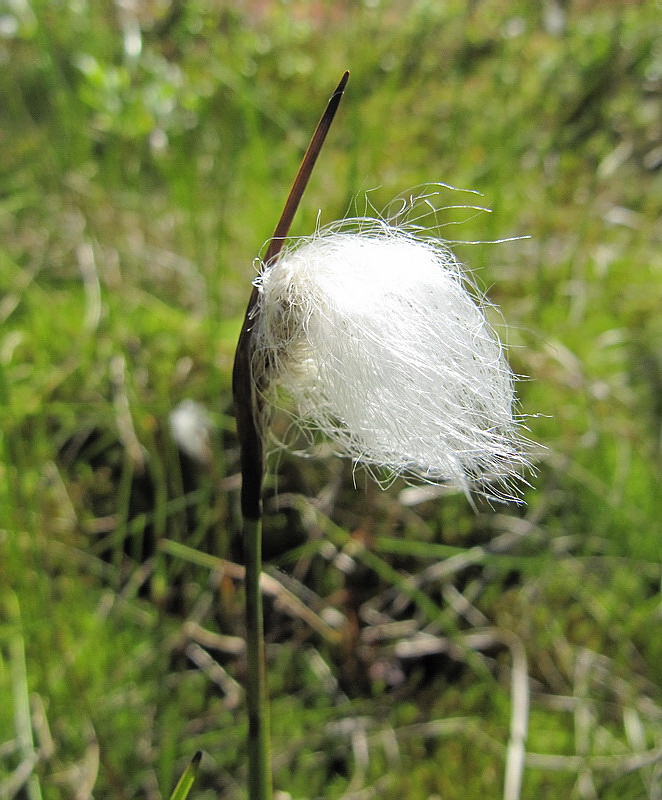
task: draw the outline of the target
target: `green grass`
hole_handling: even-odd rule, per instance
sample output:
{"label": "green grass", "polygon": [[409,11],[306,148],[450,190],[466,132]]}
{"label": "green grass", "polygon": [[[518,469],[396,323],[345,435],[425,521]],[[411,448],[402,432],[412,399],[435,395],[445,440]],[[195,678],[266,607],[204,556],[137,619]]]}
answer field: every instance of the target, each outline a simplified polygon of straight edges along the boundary
{"label": "green grass", "polygon": [[[384,493],[337,461],[304,461],[281,454],[266,490],[265,555],[283,591],[265,602],[271,689],[275,786],[297,798],[501,797],[510,738],[514,641],[524,645],[531,702],[521,798],[658,798],[662,736],[660,604],[662,375],[661,66],[659,3],[571,3],[563,32],[551,33],[541,5],[526,3],[343,3],[191,3],[140,7],[138,20],[111,5],[37,1],[7,6],[0,21],[0,586],[0,797],[167,798],[197,749],[204,753],[191,798],[246,797],[244,661],[234,646],[243,633],[243,591],[231,565],[241,561],[237,488],[238,454],[231,411],[230,370],[257,254],[272,231],[307,139],[343,68],[352,69],[350,84],[292,231],[294,235],[341,216],[368,191],[377,209],[412,186],[436,180],[479,191],[491,211],[441,231],[452,238],[481,242],[526,234],[527,240],[456,247],[503,313],[522,405],[534,440],[544,444],[524,507],[472,510],[460,495],[403,507],[397,485]],[[209,467],[181,463],[169,434],[168,415],[186,397],[206,405],[215,426]],[[423,635],[452,651],[420,655]],[[137,23],[143,48],[132,50]]]}

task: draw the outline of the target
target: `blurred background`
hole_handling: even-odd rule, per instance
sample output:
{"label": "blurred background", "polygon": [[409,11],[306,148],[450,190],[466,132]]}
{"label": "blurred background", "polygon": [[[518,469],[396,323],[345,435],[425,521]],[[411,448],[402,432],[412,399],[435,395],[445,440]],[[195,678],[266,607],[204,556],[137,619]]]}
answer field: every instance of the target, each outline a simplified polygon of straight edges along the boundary
{"label": "blurred background", "polygon": [[495,322],[507,342],[531,438],[543,445],[522,506],[471,507],[462,495],[427,496],[397,483],[384,492],[338,458],[300,459],[278,451],[266,489],[267,627],[275,783],[281,798],[662,798],[662,653],[660,536],[662,525],[662,6],[661,2],[365,0],[361,2],[4,0],[0,5],[0,789],[2,798],[165,798],[196,749],[205,751],[193,798],[246,796],[243,637],[238,459],[229,385],[233,354],[259,252],[273,229],[308,138],[344,68],[352,71],[348,89],[292,230],[302,235],[370,201],[377,209],[418,184],[440,181],[479,192],[490,213],[449,212],[441,235],[473,243],[454,247],[503,316]]}

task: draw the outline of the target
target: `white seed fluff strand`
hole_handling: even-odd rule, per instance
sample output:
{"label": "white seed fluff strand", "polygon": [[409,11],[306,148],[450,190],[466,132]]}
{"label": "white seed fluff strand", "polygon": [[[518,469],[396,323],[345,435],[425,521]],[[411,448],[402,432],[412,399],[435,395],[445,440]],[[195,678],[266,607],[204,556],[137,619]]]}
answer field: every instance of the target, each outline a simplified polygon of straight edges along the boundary
{"label": "white seed fluff strand", "polygon": [[481,301],[475,298],[452,253],[440,243],[423,240],[379,220],[349,220],[321,230],[283,253],[276,264],[264,269],[256,281],[260,294],[256,313],[254,374],[259,386],[265,387],[273,403],[279,389],[292,399],[298,426],[309,433],[319,431],[336,443],[342,454],[392,477],[400,475],[429,482],[447,482],[502,498],[510,497],[510,486],[527,461],[513,412],[513,378],[498,338],[487,322]]}

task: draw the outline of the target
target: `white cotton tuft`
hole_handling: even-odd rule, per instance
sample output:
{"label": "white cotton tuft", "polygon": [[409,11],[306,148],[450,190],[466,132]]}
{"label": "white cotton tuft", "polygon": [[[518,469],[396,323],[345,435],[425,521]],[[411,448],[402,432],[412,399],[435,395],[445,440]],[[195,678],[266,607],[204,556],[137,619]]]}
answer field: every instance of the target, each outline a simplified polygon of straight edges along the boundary
{"label": "white cotton tuft", "polygon": [[203,464],[209,464],[212,459],[210,436],[212,429],[212,422],[206,407],[190,399],[181,401],[169,414],[169,425],[172,436],[178,447],[193,460]]}
{"label": "white cotton tuft", "polygon": [[447,246],[416,237],[384,222],[362,219],[328,227],[283,253],[278,262],[264,269],[256,281],[259,293],[254,332],[254,375],[273,402],[277,391],[291,397],[298,426],[309,433],[319,431],[336,443],[341,453],[392,478],[399,475],[429,482],[450,482],[500,498],[510,497],[510,485],[526,462],[522,439],[513,416],[513,378],[498,338],[485,319],[484,309]]}

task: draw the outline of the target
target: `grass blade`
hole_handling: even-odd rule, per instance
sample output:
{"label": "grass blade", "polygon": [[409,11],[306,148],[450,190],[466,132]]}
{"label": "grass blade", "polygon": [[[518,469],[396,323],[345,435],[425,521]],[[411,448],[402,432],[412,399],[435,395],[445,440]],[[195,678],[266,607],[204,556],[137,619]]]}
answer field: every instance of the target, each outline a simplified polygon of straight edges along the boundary
{"label": "grass blade", "polygon": [[169,800],[186,800],[197,774],[202,756],[202,751],[197,751],[186,768],[179,780]]}

